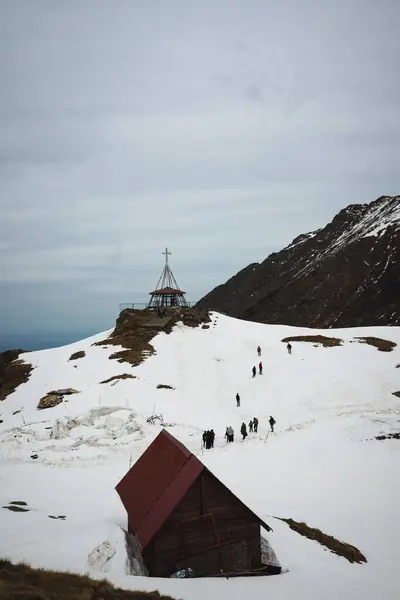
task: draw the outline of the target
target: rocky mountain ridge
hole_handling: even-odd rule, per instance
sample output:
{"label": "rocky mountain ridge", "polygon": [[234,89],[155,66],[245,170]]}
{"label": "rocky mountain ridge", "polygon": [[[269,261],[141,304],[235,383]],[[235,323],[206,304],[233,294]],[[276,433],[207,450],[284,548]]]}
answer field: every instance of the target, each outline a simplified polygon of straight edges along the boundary
{"label": "rocky mountain ridge", "polygon": [[400,196],[383,196],[368,204],[347,206],[336,215],[332,221],[323,228],[297,237],[284,249],[271,255],[261,263],[254,263],[242,270],[224,284],[217,287],[199,301],[196,307],[219,310],[235,317],[262,322],[323,328],[377,325],[400,325]]}

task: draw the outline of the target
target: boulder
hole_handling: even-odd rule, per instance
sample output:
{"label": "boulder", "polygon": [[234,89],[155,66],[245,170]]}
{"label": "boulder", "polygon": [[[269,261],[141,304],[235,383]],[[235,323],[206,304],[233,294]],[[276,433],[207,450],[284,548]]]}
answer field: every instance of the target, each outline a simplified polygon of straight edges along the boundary
{"label": "boulder", "polygon": [[85,351],[81,350],[81,351],[76,352],[71,355],[69,359],[70,360],[74,360],[85,357],[86,355]]}
{"label": "boulder", "polygon": [[41,398],[37,406],[37,408],[41,410],[54,407],[61,403],[63,401],[63,397],[59,395],[51,394],[47,394]]}

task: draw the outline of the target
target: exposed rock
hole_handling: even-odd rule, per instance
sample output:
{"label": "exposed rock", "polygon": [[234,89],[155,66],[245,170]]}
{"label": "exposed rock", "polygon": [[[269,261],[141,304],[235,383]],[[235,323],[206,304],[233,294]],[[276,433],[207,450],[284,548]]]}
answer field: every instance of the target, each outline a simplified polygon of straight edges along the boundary
{"label": "exposed rock", "polygon": [[53,390],[48,392],[48,395],[60,395],[62,396],[75,394],[80,393],[79,390],[77,390],[73,388],[61,388],[63,389]]}
{"label": "exposed rock", "polygon": [[58,395],[48,394],[41,398],[37,406],[38,409],[45,409],[57,406],[59,404],[63,401],[63,397]]}
{"label": "exposed rock", "polygon": [[0,353],[0,401],[4,400],[9,395],[15,391],[20,384],[28,382],[33,366],[18,358],[20,354],[26,351],[19,349],[17,350],[10,350]]}
{"label": "exposed rock", "polygon": [[30,509],[22,507],[22,506],[15,505],[11,505],[9,506],[3,506],[3,508],[7,509],[13,512],[29,512],[30,510]]}
{"label": "exposed rock", "polygon": [[116,326],[110,337],[94,344],[103,347],[111,345],[122,346],[123,349],[115,352],[108,358],[117,360],[121,363],[127,362],[133,366],[137,366],[148,357],[154,354],[154,349],[150,342],[155,336],[161,330],[168,334],[179,321],[190,327],[196,327],[205,322],[211,321],[207,310],[198,310],[194,308],[175,307],[167,309],[167,317],[165,320],[165,326],[161,328],[156,328],[146,327],[146,323],[153,319],[156,314],[156,310],[148,309],[142,310],[126,309],[121,312],[116,322]]}
{"label": "exposed rock", "polygon": [[400,433],[396,432],[397,433],[390,433],[386,435],[383,435],[375,436],[375,439],[380,441],[388,439],[400,439]]}
{"label": "exposed rock", "polygon": [[307,335],[303,336],[295,336],[283,338],[282,342],[286,343],[293,342],[309,342],[317,345],[321,345],[325,347],[330,347],[341,346],[344,341],[339,338],[334,337],[319,335]]}
{"label": "exposed rock", "polygon": [[147,356],[154,354],[154,349],[149,342],[159,331],[144,327],[146,323],[154,316],[154,312],[150,310],[146,310],[124,309],[120,314],[116,322],[116,326],[110,337],[95,344],[102,347],[111,345],[118,346],[122,346],[123,350],[119,350],[109,356],[110,360],[117,359],[121,364],[125,362],[137,367]]}
{"label": "exposed rock", "polygon": [[133,379],[137,377],[135,376],[130,374],[124,373],[125,374],[117,375],[113,376],[107,379],[100,382],[102,384],[110,383],[110,382],[118,380]]}
{"label": "exposed rock", "polygon": [[382,325],[400,325],[400,210],[400,196],[392,197],[382,197],[370,204],[349,206],[338,213],[330,224],[324,228],[298,237],[288,246],[278,253],[273,253],[261,264],[253,263],[238,273],[224,284],[217,287],[198,302],[195,308],[203,308],[224,312],[232,316],[253,321],[322,328]]}
{"label": "exposed rock", "polygon": [[69,360],[76,360],[85,357],[86,355],[85,351],[77,351],[70,356]]}
{"label": "exposed rock", "polygon": [[175,389],[175,388],[167,384],[158,384],[157,387],[157,389],[173,389],[171,390]]}
{"label": "exposed rock", "polygon": [[354,338],[360,342],[360,343],[364,343],[372,346],[383,352],[391,352],[395,348],[397,344],[388,340],[383,339],[374,337],[358,337]]}
{"label": "exposed rock", "polygon": [[195,307],[188,308],[182,307],[177,308],[173,309],[173,317],[171,329],[173,325],[180,321],[186,326],[195,328],[205,323],[211,322],[211,319],[209,315],[209,310]]}

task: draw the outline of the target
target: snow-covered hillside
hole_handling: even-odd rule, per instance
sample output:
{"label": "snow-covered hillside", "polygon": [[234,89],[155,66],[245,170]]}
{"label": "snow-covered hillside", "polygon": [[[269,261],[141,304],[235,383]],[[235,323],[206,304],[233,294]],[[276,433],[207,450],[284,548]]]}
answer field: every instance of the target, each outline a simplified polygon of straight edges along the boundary
{"label": "snow-covered hillside", "polygon": [[[213,313],[210,329],[176,326],[170,336],[160,332],[152,341],[157,353],[135,368],[108,358],[117,348],[93,346],[110,332],[61,348],[20,355],[34,366],[30,379],[0,404],[0,556],[26,561],[33,565],[105,576],[124,588],[157,589],[183,600],[262,598],[293,599],[398,599],[400,592],[398,560],[400,476],[400,440],[377,441],[374,436],[400,431],[400,399],[392,393],[400,389],[400,327],[365,328],[321,331],[245,322]],[[167,429],[201,459],[211,470],[274,529],[267,536],[285,572],[279,576],[232,579],[160,580],[127,576],[123,532],[127,517],[114,487],[162,428],[146,422],[151,414],[162,414]],[[368,560],[367,564],[351,564],[295,532],[275,517],[294,518],[358,547]],[[308,342],[294,342],[292,355],[288,355],[282,337],[319,333],[344,340],[339,347],[321,347]],[[38,400],[51,390],[72,387],[81,393],[67,396],[59,406],[38,411]],[[372,335],[398,344],[391,352],[384,352],[355,338]],[[240,442],[239,426],[256,415],[260,421],[259,432]],[[201,449],[201,433],[211,427],[217,432],[216,447],[208,452]],[[251,378],[251,368],[260,361],[255,350],[260,343],[265,374]],[[4,508],[14,501],[27,502],[27,512],[13,512]],[[236,430],[235,444],[225,444],[224,431],[229,424]],[[137,378],[99,382],[125,372]],[[276,419],[276,433],[268,434],[269,414]],[[87,356],[69,362],[72,352],[84,350]],[[240,392],[242,406],[236,407],[235,393]],[[158,384],[167,384],[174,389],[157,389]]]}

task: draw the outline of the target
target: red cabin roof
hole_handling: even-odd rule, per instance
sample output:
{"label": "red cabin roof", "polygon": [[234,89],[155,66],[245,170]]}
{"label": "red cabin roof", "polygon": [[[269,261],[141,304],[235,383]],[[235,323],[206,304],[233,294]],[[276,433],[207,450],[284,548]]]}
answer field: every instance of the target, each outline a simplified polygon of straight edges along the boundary
{"label": "red cabin roof", "polygon": [[150,292],[150,295],[170,295],[172,294],[183,295],[187,292],[181,291],[183,290],[175,289],[170,287],[166,287]]}
{"label": "red cabin roof", "polygon": [[[135,533],[143,550],[165,522],[173,510],[184,497],[203,470],[207,470],[205,466],[182,444],[164,429],[160,433],[115,488],[128,514],[129,529]],[[257,517],[263,527],[270,531],[269,526]]]}

